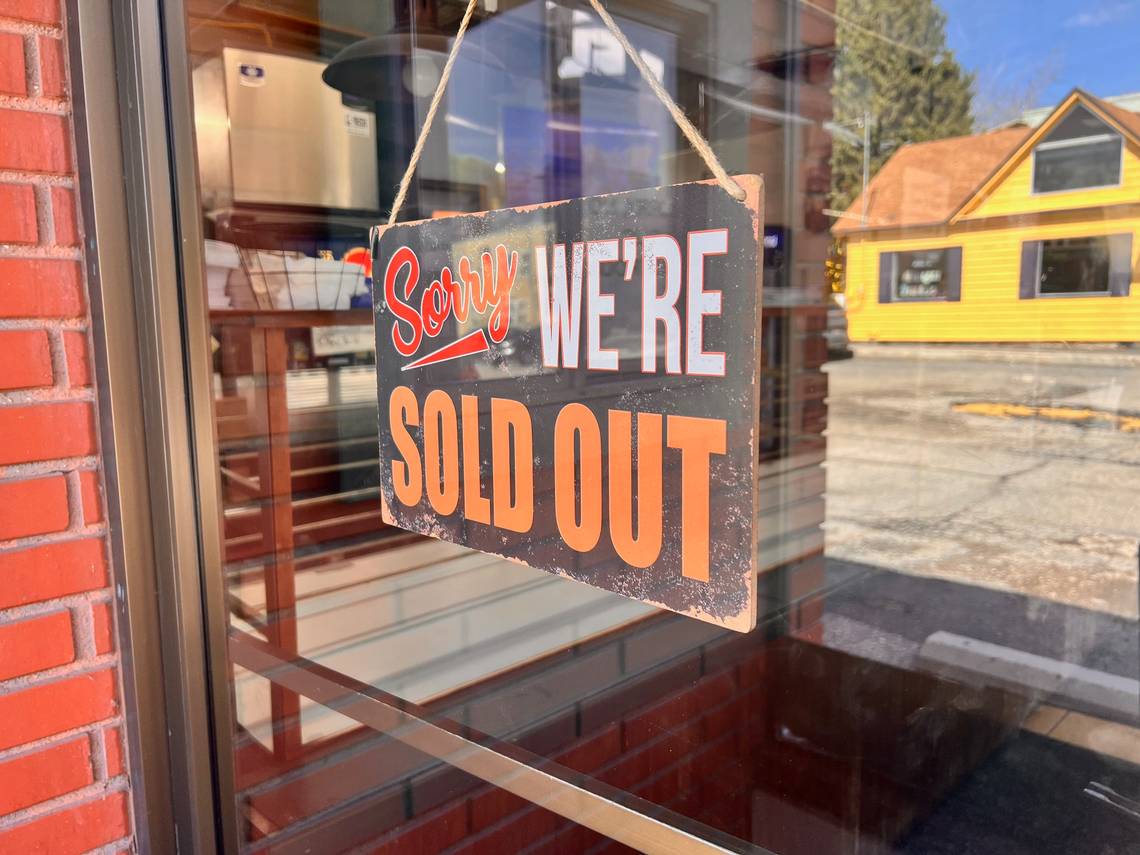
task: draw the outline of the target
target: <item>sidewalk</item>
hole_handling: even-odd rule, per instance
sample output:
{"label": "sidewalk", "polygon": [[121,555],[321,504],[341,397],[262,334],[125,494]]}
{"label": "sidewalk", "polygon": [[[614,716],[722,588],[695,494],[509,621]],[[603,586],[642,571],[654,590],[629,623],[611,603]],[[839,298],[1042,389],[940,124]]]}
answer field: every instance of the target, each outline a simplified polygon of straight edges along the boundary
{"label": "sidewalk", "polygon": [[1030,344],[1013,344],[917,343],[850,343],[849,348],[857,358],[883,359],[994,362],[1013,364],[1019,363],[1040,364],[1089,365],[1116,367],[1140,367],[1140,345],[1129,348],[1112,343],[1080,344],[1050,343]]}

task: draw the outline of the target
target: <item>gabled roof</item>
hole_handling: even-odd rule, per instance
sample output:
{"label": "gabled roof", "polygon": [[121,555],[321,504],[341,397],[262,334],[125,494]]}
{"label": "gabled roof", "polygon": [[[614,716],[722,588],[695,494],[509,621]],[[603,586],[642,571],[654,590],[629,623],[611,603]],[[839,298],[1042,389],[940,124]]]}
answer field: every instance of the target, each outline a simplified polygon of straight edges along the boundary
{"label": "gabled roof", "polygon": [[[1032,128],[1036,127],[1052,115],[1058,105],[1054,104],[1048,106],[1028,109],[1023,112],[1018,120],[1006,124],[1020,123]],[[1101,98],[1104,103],[1114,105],[1126,111],[1135,112],[1140,112],[1140,91]]]}
{"label": "gabled roof", "polygon": [[873,178],[866,189],[867,205],[865,222],[863,215],[863,193],[857,198],[831,229],[836,236],[873,229],[942,225],[954,221],[969,208],[973,201],[983,199],[1039,140],[1046,135],[1074,104],[1080,102],[1135,143],[1140,144],[1140,115],[1103,101],[1079,90],[1073,90],[1041,125],[1031,130],[1021,126],[1004,128],[976,135],[906,145],[899,149]]}
{"label": "gabled roof", "polygon": [[1090,96],[1086,96],[1093,104],[1097,106],[1120,126],[1121,130],[1132,136],[1134,141],[1140,141],[1140,114],[1133,112],[1115,104]]}
{"label": "gabled roof", "polygon": [[867,205],[865,223],[863,216],[863,192],[831,229],[837,235],[869,229],[944,224],[974,193],[983,179],[1008,158],[1030,132],[1023,126],[970,136],[955,137],[931,142],[907,144],[897,150],[873,178],[866,189]]}

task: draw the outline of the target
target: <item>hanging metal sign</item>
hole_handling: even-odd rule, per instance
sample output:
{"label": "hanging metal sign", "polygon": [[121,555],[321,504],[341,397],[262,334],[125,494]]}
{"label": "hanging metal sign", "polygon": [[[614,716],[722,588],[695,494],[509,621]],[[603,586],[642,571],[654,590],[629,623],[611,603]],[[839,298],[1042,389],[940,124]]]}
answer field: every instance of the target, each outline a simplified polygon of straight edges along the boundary
{"label": "hanging metal sign", "polygon": [[755,621],[758,421],[762,217],[760,177],[736,177],[747,198],[739,202],[711,181],[377,228],[372,244],[380,426],[380,476],[385,522],[513,560],[732,629],[748,631]]}

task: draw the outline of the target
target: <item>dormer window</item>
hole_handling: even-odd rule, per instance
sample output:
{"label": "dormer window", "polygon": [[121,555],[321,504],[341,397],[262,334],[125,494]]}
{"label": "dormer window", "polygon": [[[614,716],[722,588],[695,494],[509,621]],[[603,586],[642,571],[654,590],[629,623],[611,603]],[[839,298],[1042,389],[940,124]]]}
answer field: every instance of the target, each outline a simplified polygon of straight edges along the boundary
{"label": "dormer window", "polygon": [[1083,189],[1118,186],[1121,181],[1122,159],[1122,138],[1117,132],[1081,105],[1072,108],[1051,132],[1034,148],[1033,181],[1033,192],[1038,194]]}

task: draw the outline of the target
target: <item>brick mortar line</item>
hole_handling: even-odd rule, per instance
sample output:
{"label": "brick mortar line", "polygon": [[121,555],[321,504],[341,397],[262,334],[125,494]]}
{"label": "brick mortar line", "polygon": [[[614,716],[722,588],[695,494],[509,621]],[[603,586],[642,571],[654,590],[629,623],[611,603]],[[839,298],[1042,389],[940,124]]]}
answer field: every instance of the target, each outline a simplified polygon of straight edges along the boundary
{"label": "brick mortar line", "polygon": [[121,728],[125,722],[124,718],[120,713],[107,718],[82,725],[6,749],[0,750],[0,763],[33,754],[44,749],[65,743],[77,737],[85,735],[97,729]]}
{"label": "brick mortar line", "polygon": [[87,592],[82,592],[4,609],[0,609],[0,626],[5,626],[25,620],[69,609],[77,608],[86,604],[91,606],[113,602],[111,587],[106,587]]}
{"label": "brick mortar line", "polygon": [[[0,481],[24,479],[30,479],[44,475],[59,474],[73,470],[98,470],[100,466],[98,455],[87,455],[79,457],[59,458],[43,461],[0,465]],[[0,542],[0,550],[3,550],[3,542]]]}
{"label": "brick mortar line", "polygon": [[[102,654],[98,652],[95,636],[94,617],[93,609],[90,604],[85,604],[78,607],[69,609],[75,659],[67,665],[57,666],[57,668],[65,668],[97,659],[104,655],[112,655],[112,653]],[[46,675],[54,669],[46,669],[38,674]],[[30,677],[34,675],[25,675]]]}
{"label": "brick mortar line", "polygon": [[106,729],[100,729],[92,730],[88,737],[91,755],[91,765],[94,777],[98,781],[105,781],[113,777],[108,774],[108,763],[106,751]]}
{"label": "brick mortar line", "polygon": [[86,528],[86,516],[83,504],[82,485],[79,470],[70,470],[62,475],[65,479],[69,519],[68,531]]}
{"label": "brick mortar line", "polygon": [[41,183],[31,183],[34,195],[37,230],[37,246],[56,246],[54,224],[54,208],[51,197],[51,186]]}
{"label": "brick mortar line", "polygon": [[107,533],[107,528],[104,522],[77,527],[54,533],[0,541],[0,556],[23,551],[42,546],[60,543],[67,543],[92,538],[104,539]]}
{"label": "brick mortar line", "polygon": [[[0,681],[0,697],[26,690],[48,686],[73,678],[85,676],[108,670],[117,670],[118,656],[115,652],[79,659],[80,651],[76,650],[77,657],[73,662],[41,671]],[[116,699],[116,706],[120,702]]]}
{"label": "brick mortar line", "polygon": [[26,823],[69,808],[96,801],[100,797],[113,794],[120,791],[129,792],[128,777],[124,774],[115,778],[103,781],[96,781],[79,789],[0,817],[0,833]]}
{"label": "brick mortar line", "polygon": [[56,318],[47,317],[43,318],[11,319],[0,319],[0,331],[15,330],[47,330],[54,329],[86,332],[88,328],[88,322],[86,318]]}
{"label": "brick mortar line", "polygon": [[0,392],[0,407],[47,403],[86,402],[95,402],[94,388],[90,387],[64,387],[54,386],[36,389],[18,390],[7,392]]}
{"label": "brick mortar line", "polygon": [[49,35],[61,39],[65,36],[62,25],[33,22],[0,15],[0,30],[25,35]]}
{"label": "brick mortar line", "polygon": [[[60,471],[47,472],[30,477],[16,478],[6,478],[0,477],[0,486],[12,484],[27,483],[34,481],[47,479],[53,477],[62,477],[66,481],[71,472],[79,470],[64,470]],[[70,530],[70,521],[68,527],[55,532],[47,532],[42,535],[31,535],[32,537],[59,533]],[[9,538],[9,540],[18,540],[23,539],[21,536],[16,538]],[[68,506],[70,510],[70,499],[68,499]],[[0,544],[5,542],[2,538]]]}
{"label": "brick mortar line", "polygon": [[51,245],[0,244],[0,257],[21,260],[54,260],[83,261],[83,256],[80,247],[70,247]]}
{"label": "brick mortar line", "polygon": [[42,81],[41,57],[38,47],[39,37],[28,33],[23,39],[25,58],[26,62],[25,77],[26,95],[31,96],[43,96]]}
{"label": "brick mortar line", "polygon": [[32,94],[34,91],[33,82],[33,64],[37,61],[32,52],[32,47],[37,39],[37,37],[26,34],[18,33],[6,33],[3,35],[18,35],[20,38],[20,49],[21,59],[24,63],[24,72],[23,81],[25,89],[24,95]]}
{"label": "brick mortar line", "polygon": [[50,388],[56,391],[66,391],[70,386],[70,375],[66,351],[66,347],[62,330],[49,326],[46,330],[49,341],[49,353],[53,376],[53,384]]}
{"label": "brick mortar line", "polygon": [[20,610],[28,607],[18,607],[11,609],[0,610],[0,629],[15,625],[25,621],[58,614],[66,613],[70,614],[72,604],[64,604],[54,600],[39,603],[43,608],[25,613]]}
{"label": "brick mortar line", "polygon": [[85,855],[119,855],[119,853],[128,853],[132,851],[133,843],[133,836],[127,836],[92,850]]}
{"label": "brick mortar line", "polygon": [[77,185],[74,178],[71,174],[42,173],[23,170],[0,169],[0,183],[17,183],[40,184],[44,186],[73,188]]}
{"label": "brick mortar line", "polygon": [[37,94],[23,96],[6,94],[0,94],[0,109],[10,109],[42,115],[69,116],[71,111],[67,98],[45,96]]}

